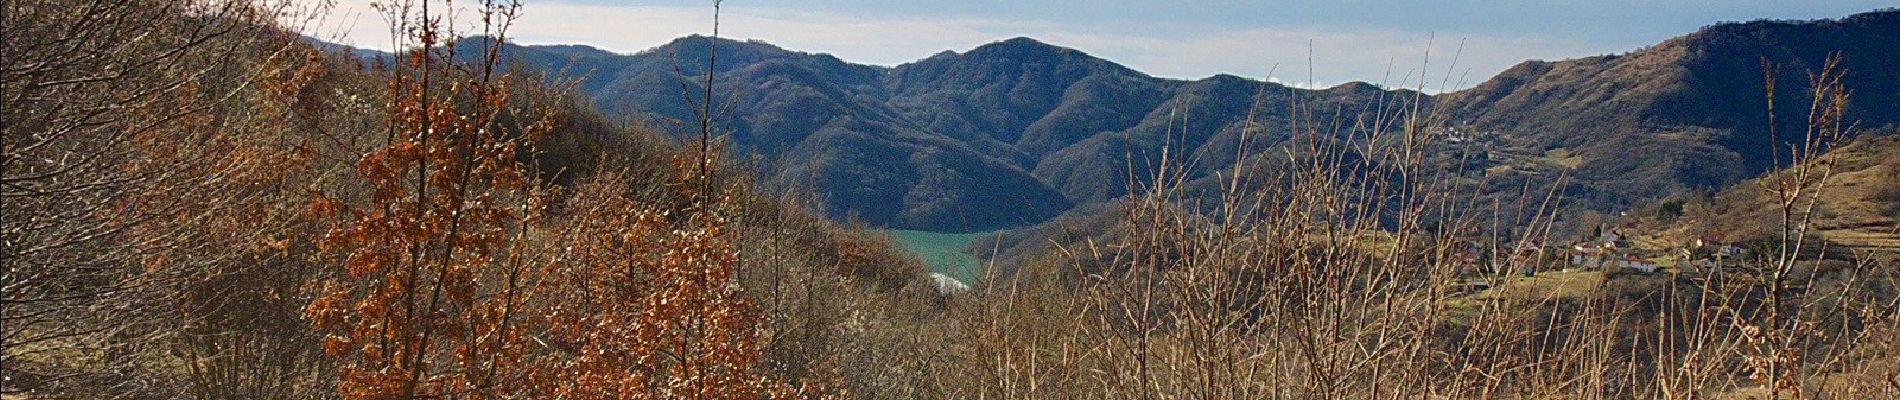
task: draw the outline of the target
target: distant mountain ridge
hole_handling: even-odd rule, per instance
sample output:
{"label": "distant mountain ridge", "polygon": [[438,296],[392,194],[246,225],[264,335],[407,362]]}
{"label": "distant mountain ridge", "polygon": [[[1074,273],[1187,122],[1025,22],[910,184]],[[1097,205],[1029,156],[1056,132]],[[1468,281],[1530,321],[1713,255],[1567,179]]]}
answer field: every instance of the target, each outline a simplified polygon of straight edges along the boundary
{"label": "distant mountain ridge", "polygon": [[1575,184],[1567,191],[1580,206],[1604,209],[1696,189],[1715,189],[1757,175],[1769,164],[1760,60],[1781,64],[1782,109],[1804,105],[1805,72],[1842,52],[1856,102],[1849,115],[1875,127],[1900,123],[1900,11],[1884,10],[1833,20],[1723,23],[1634,52],[1553,62],[1528,61],[1470,89],[1433,96],[1356,82],[1321,90],[1300,89],[1225,75],[1190,81],[1154,77],[1080,51],[1018,37],[891,67],[852,64],[829,55],[797,52],[764,43],[688,37],[640,53],[618,54],[582,46],[507,46],[508,59],[569,76],[607,113],[638,112],[662,124],[693,119],[681,85],[695,85],[711,47],[717,48],[716,88],[735,153],[757,155],[768,184],[804,189],[820,197],[833,217],[854,216],[875,225],[937,231],[977,231],[1042,222],[1077,205],[1100,203],[1120,196],[1152,172],[1152,161],[1164,146],[1193,158],[1199,175],[1233,164],[1241,123],[1253,109],[1269,142],[1286,133],[1285,111],[1295,102],[1352,116],[1404,97],[1437,106],[1453,125],[1497,134],[1494,154],[1475,167],[1499,192],[1526,179],[1547,180],[1574,167]]}
{"label": "distant mountain ridge", "polygon": [[1872,129],[1900,123],[1900,44],[1900,10],[1883,10],[1832,20],[1800,21],[1765,21],[1719,24],[1631,53],[1552,62],[1524,62],[1473,88],[1440,96],[1453,122],[1505,133],[1519,148],[1537,152],[1556,150],[1579,157],[1575,174],[1591,193],[1585,199],[1601,205],[1627,204],[1630,200],[1662,197],[1688,190],[1714,190],[1767,171],[1772,163],[1763,62],[1777,65],[1777,112],[1784,143],[1794,141],[1805,130],[1810,73],[1822,67],[1830,56],[1841,55],[1846,87],[1854,93],[1847,116]]}
{"label": "distant mountain ridge", "polygon": [[[570,76],[604,112],[639,112],[662,124],[692,120],[681,85],[696,86],[702,77],[679,76],[704,70],[708,47],[717,47],[716,92],[725,109],[734,153],[759,156],[766,183],[801,188],[823,199],[833,217],[854,217],[875,225],[938,231],[979,231],[1042,222],[1080,203],[1104,201],[1124,194],[1130,176],[1142,175],[1128,160],[1141,164],[1167,140],[1192,148],[1234,135],[1255,93],[1288,90],[1321,94],[1225,75],[1191,82],[1154,77],[1073,49],[1016,37],[960,53],[948,52],[891,68],[848,63],[828,55],[796,52],[755,41],[746,42],[691,36],[640,53],[617,54],[580,46],[506,46],[508,60]],[[1347,101],[1370,104],[1378,96],[1365,92]],[[1172,119],[1193,121],[1184,127]]]}

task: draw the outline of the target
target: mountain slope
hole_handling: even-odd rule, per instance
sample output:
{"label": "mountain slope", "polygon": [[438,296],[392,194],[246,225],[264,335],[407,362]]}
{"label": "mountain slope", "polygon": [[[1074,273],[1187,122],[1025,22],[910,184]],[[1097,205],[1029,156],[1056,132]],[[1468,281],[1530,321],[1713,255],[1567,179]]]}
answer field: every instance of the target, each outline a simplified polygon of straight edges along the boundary
{"label": "mountain slope", "polygon": [[[1830,150],[1814,163],[1816,170],[1829,172],[1826,185],[1821,187],[1813,217],[1815,231],[1818,237],[1834,244],[1855,250],[1877,252],[1883,257],[1900,256],[1900,183],[1900,136],[1900,132],[1871,132]],[[1676,243],[1685,243],[1712,233],[1719,234],[1728,240],[1746,243],[1772,242],[1780,221],[1778,199],[1763,183],[1766,177],[1756,177],[1705,197],[1693,198],[1679,204],[1683,215],[1670,221],[1644,221],[1658,227],[1659,236]]]}
{"label": "mountain slope", "polygon": [[[1037,223],[1075,206],[1103,202],[1123,195],[1152,175],[1163,148],[1187,158],[1191,181],[1231,167],[1238,155],[1272,148],[1290,132],[1290,109],[1348,117],[1415,101],[1460,130],[1484,133],[1483,153],[1458,172],[1485,176],[1482,192],[1508,197],[1528,183],[1554,183],[1557,176],[1570,176],[1567,199],[1573,206],[1607,211],[1692,190],[1714,190],[1764,172],[1770,163],[1761,61],[1777,64],[1783,132],[1803,124],[1802,96],[1807,72],[1841,53],[1855,99],[1848,116],[1874,128],[1900,122],[1900,51],[1900,11],[1889,10],[1830,20],[1718,24],[1629,54],[1523,63],[1471,89],[1433,96],[1355,82],[1324,90],[1305,90],[1229,76],[1186,81],[1153,77],[1076,50],[1019,37],[892,67],[850,64],[829,55],[794,52],[762,43],[689,37],[636,54],[617,54],[576,46],[511,46],[511,59],[571,76],[606,112],[646,114],[653,123],[687,133],[704,59],[717,47],[716,95],[735,155],[757,155],[767,183],[804,188],[821,197],[834,217],[855,215],[870,223],[908,229],[970,231]],[[1236,149],[1250,115],[1255,123],[1248,149]]]}
{"label": "mountain slope", "polygon": [[[1129,183],[1140,181],[1166,144],[1189,154],[1212,154],[1214,164],[1231,163],[1234,138],[1256,94],[1271,94],[1258,109],[1282,109],[1297,97],[1330,98],[1349,92],[1348,103],[1368,103],[1386,93],[1367,85],[1352,85],[1359,90],[1307,91],[1225,75],[1192,82],[1152,77],[1079,51],[1021,38],[999,41],[962,53],[946,52],[920,61],[888,68],[849,64],[828,55],[793,52],[762,43],[687,37],[648,51],[623,56],[580,46],[508,46],[508,60],[570,76],[606,112],[633,111],[684,134],[695,118],[689,103],[699,100],[697,75],[711,47],[719,54],[714,93],[725,111],[715,119],[726,123],[734,153],[759,157],[765,180],[781,187],[802,188],[819,195],[835,217],[854,216],[874,224],[909,229],[972,231],[1039,223],[1077,204],[1105,201],[1126,193]],[[1209,143],[1224,148],[1202,150]]]}
{"label": "mountain slope", "polygon": [[[1069,208],[1069,204],[1018,166],[1019,161],[977,148],[983,144],[960,141],[917,128],[884,102],[881,68],[844,63],[832,56],[792,52],[761,43],[720,40],[715,46],[720,60],[715,75],[715,100],[726,113],[715,119],[724,124],[735,154],[759,156],[764,181],[778,187],[805,189],[825,201],[833,217],[856,217],[878,225],[935,230],[978,230],[1037,222]],[[705,37],[688,37],[644,53],[621,55],[595,51],[547,51],[545,46],[510,46],[510,59],[543,69],[566,72],[604,110],[636,110],[655,124],[688,133],[695,118],[691,104],[703,97],[694,78],[680,76],[679,71],[704,71],[706,55],[715,45]]]}
{"label": "mountain slope", "polygon": [[1165,98],[1164,91],[1175,83],[1157,79],[1075,50],[1049,45],[1026,38],[1013,38],[977,48],[965,54],[947,53],[893,68],[884,80],[891,93],[890,103],[927,129],[952,135],[970,135],[964,140],[995,141],[1012,145],[1030,160],[1098,132],[1126,129]]}
{"label": "mountain slope", "polygon": [[1635,52],[1555,62],[1532,61],[1521,64],[1474,88],[1441,96],[1453,121],[1483,130],[1500,132],[1522,151],[1537,153],[1558,150],[1577,156],[1575,176],[1595,193],[1584,200],[1593,207],[1611,207],[1694,189],[1716,189],[1765,172],[1771,163],[1763,62],[1776,64],[1780,129],[1785,132],[1800,132],[1805,123],[1807,74],[1822,67],[1829,57],[1838,53],[1847,72],[1846,84],[1855,94],[1847,116],[1874,127],[1900,123],[1900,58],[1892,47],[1900,41],[1900,11],[1880,11],[1834,20],[1804,21],[1763,21],[1715,25]]}

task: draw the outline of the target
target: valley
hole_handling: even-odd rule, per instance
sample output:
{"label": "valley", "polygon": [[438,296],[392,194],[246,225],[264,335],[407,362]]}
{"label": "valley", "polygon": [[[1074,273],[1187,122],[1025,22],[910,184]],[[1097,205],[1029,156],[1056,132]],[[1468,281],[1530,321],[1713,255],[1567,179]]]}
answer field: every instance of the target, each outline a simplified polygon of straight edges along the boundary
{"label": "valley", "polygon": [[[478,0],[0,0],[0,399],[686,400],[1003,399],[1760,399],[1900,399],[1900,8],[1860,2],[1614,2],[1336,3],[822,2],[779,5]],[[371,25],[339,28],[389,42],[383,51],[347,47],[329,17]],[[1388,82],[1353,81],[1378,73],[1324,58],[1386,63]],[[1496,76],[1452,79],[1468,69],[1451,60],[1474,60]],[[1257,49],[1276,70],[1238,68]]]}

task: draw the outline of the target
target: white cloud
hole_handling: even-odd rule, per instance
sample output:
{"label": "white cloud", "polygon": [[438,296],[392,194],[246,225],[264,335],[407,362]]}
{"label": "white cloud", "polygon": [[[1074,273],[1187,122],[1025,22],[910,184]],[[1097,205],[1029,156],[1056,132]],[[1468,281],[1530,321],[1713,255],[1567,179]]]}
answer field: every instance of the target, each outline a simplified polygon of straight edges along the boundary
{"label": "white cloud", "polygon": [[[1393,86],[1417,87],[1420,68],[1431,50],[1426,87],[1430,90],[1470,86],[1524,59],[1555,59],[1592,55],[1615,50],[1599,44],[1553,39],[1460,34],[1455,32],[1427,33],[1356,27],[1281,27],[1232,30],[1173,25],[1168,22],[1133,22],[1118,26],[1068,26],[1041,20],[935,19],[908,17],[872,17],[834,13],[818,13],[776,8],[727,6],[721,18],[722,36],[740,39],[758,39],[793,50],[833,54],[851,62],[890,65],[916,60],[944,50],[963,51],[988,42],[1022,35],[1080,50],[1159,76],[1194,79],[1221,73],[1299,83],[1303,86],[1326,86],[1355,79]],[[709,32],[711,25],[711,8],[536,3],[525,6],[510,33],[517,42],[540,44],[584,44],[624,53],[647,49],[688,34]],[[322,38],[339,39],[329,32],[345,33],[341,41],[363,47],[387,49],[390,37],[383,18],[367,5],[373,0],[340,0],[334,13],[310,32]],[[1455,52],[1458,62],[1448,79],[1446,74]]]}

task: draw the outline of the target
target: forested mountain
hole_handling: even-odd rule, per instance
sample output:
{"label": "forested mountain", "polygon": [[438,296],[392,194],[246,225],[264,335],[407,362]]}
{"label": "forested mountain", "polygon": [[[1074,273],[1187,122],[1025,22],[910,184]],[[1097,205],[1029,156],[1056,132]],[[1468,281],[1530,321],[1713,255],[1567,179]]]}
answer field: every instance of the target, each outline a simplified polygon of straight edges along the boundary
{"label": "forested mountain", "polygon": [[[716,98],[729,113],[714,118],[729,125],[734,153],[760,156],[763,180],[785,187],[807,188],[833,206],[834,216],[850,215],[881,225],[938,229],[979,229],[1038,221],[1068,208],[1069,202],[1030,175],[1019,158],[995,151],[1008,148],[998,143],[947,137],[912,124],[888,101],[883,82],[886,69],[845,63],[833,57],[792,52],[761,43],[719,41]],[[580,77],[579,84],[603,110],[639,110],[653,125],[670,126],[697,120],[690,106],[704,94],[684,91],[684,86],[699,86],[675,71],[703,71],[711,40],[685,37],[659,49],[634,55],[618,55],[574,47],[509,47],[513,59]]]}
{"label": "forested mountain", "polygon": [[[1357,83],[1323,91],[1300,90],[1228,75],[1186,82],[1149,76],[1079,51],[1021,38],[992,43],[964,53],[945,52],[919,61],[888,68],[846,63],[828,55],[793,52],[763,43],[687,37],[648,51],[623,56],[579,46],[510,46],[510,59],[572,77],[605,110],[637,110],[657,124],[695,120],[688,105],[703,95],[682,93],[681,85],[694,85],[693,71],[703,71],[709,45],[719,53],[714,100],[731,102],[719,119],[727,121],[734,153],[760,156],[764,180],[784,187],[807,188],[825,201],[834,216],[855,216],[873,224],[942,231],[983,230],[1041,222],[1077,204],[1101,202],[1125,194],[1130,179],[1148,179],[1147,171],[1166,143],[1180,154],[1208,155],[1207,168],[1232,161],[1240,125],[1259,95],[1262,122],[1280,118],[1296,98],[1309,97],[1357,112],[1395,94]],[[1266,124],[1267,129],[1285,129],[1283,124]]]}
{"label": "forested mountain", "polygon": [[1852,95],[1845,115],[1864,127],[1875,128],[1900,123],[1900,54],[1893,51],[1900,40],[1900,10],[1860,14],[1836,20],[1798,21],[1765,21],[1720,24],[1631,53],[1553,62],[1527,61],[1472,89],[1440,96],[1453,123],[1497,132],[1512,145],[1533,154],[1569,154],[1585,200],[1600,207],[1623,205],[1633,200],[1664,197],[1694,189],[1717,189],[1767,171],[1772,164],[1764,65],[1773,65],[1780,141],[1785,144],[1801,140],[1807,124],[1811,96],[1809,77],[1836,56]]}
{"label": "forested mountain", "polygon": [[[874,224],[916,229],[970,231],[1040,222],[1075,205],[1097,203],[1127,194],[1128,184],[1152,177],[1164,145],[1191,165],[1191,179],[1229,168],[1238,155],[1273,146],[1289,130],[1291,109],[1330,115],[1384,115],[1397,120],[1413,102],[1423,105],[1429,119],[1464,132],[1483,133],[1482,154],[1461,170],[1487,179],[1489,192],[1517,191],[1525,180],[1550,185],[1559,174],[1574,179],[1565,190],[1574,205],[1603,211],[1694,189],[1715,189],[1766,171],[1770,163],[1762,64],[1776,65],[1784,133],[1798,131],[1807,74],[1838,54],[1855,97],[1848,114],[1870,127],[1900,122],[1900,55],[1890,49],[1900,41],[1900,11],[1879,11],[1834,20],[1725,23],[1629,53],[1560,61],[1528,61],[1472,88],[1435,96],[1355,82],[1324,90],[1304,90],[1227,75],[1189,81],[1153,77],[1080,51],[1021,37],[996,42],[961,53],[946,52],[892,68],[853,64],[829,55],[795,52],[763,43],[688,37],[636,54],[617,54],[583,46],[510,46],[513,59],[572,77],[607,112],[636,111],[663,121],[693,121],[688,104],[700,95],[682,96],[681,84],[697,79],[712,48],[718,53],[715,100],[722,100],[735,153],[761,156],[764,179],[781,187],[804,187],[823,199],[834,216],[854,215]],[[1251,116],[1261,132],[1240,152],[1240,125]]]}
{"label": "forested mountain", "polygon": [[[5,0],[0,18],[0,400],[18,399],[1260,399],[1395,399],[1900,398],[1900,267],[1870,253],[1900,248],[1900,136],[1895,133],[1894,10],[1828,21],[1726,24],[1630,54],[1524,65],[1473,89],[1432,96],[1356,82],[1312,91],[1224,75],[1191,81],[1155,78],[1072,49],[1017,38],[893,67],[864,66],[760,43],[689,37],[643,53],[619,54],[583,46],[517,46],[470,33],[509,32],[520,2],[420,0],[381,7],[399,55],[356,50],[313,41],[285,22],[325,16],[262,0]],[[978,275],[944,276],[851,216],[885,226],[968,231],[1032,224],[984,241],[993,256]],[[1543,208],[1514,214],[1496,202],[1561,180],[1564,203],[1625,212]],[[1610,231],[1583,243],[1548,235],[1554,220],[1580,214]],[[1770,125],[1761,60],[1777,66],[1774,123]],[[977,235],[923,232],[939,249]],[[814,210],[790,188],[820,196],[826,209]]]}

